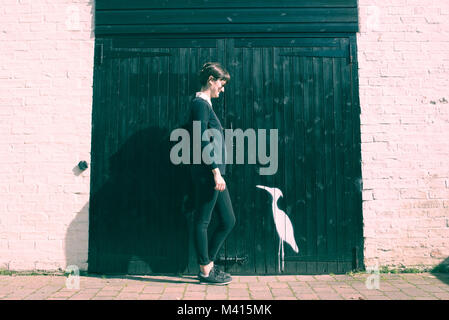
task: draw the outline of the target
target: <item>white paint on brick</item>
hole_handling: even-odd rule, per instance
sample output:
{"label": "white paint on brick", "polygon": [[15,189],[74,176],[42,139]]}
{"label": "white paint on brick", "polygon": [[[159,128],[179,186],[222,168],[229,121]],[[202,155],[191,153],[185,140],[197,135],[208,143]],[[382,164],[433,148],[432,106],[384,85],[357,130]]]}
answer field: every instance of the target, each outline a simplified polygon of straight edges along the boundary
{"label": "white paint on brick", "polygon": [[[73,170],[80,160],[90,161],[93,60],[94,39],[92,35],[93,25],[93,1],[61,0],[54,4],[44,0],[28,1],[13,1],[7,0],[0,11],[2,30],[0,34],[0,111],[0,124],[2,139],[0,146],[0,187],[2,204],[0,208],[0,266],[7,266],[12,270],[35,269],[65,269],[67,263],[78,265],[82,271],[87,268],[88,221],[88,207],[90,176],[89,169],[77,176]],[[79,15],[79,28],[67,29],[67,16],[74,12]],[[65,241],[69,236],[71,243]]]}
{"label": "white paint on brick", "polygon": [[[449,257],[447,242],[449,231],[447,223],[449,212],[446,205],[449,197],[448,181],[449,173],[449,148],[447,132],[449,132],[448,100],[449,36],[449,23],[444,13],[448,13],[449,3],[442,1],[423,1],[407,0],[377,1],[359,0],[360,32],[357,36],[358,44],[361,111],[363,197],[365,248],[366,265],[375,264],[397,266],[436,265]],[[376,29],[370,28],[370,23],[373,19],[372,12],[378,12]]]}

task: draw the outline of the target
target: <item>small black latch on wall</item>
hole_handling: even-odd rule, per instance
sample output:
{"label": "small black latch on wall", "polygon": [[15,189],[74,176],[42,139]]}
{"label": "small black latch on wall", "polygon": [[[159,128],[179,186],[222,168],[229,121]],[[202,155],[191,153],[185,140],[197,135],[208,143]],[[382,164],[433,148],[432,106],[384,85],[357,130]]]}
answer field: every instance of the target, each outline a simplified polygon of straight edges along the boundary
{"label": "small black latch on wall", "polygon": [[80,161],[78,164],[78,168],[82,171],[86,170],[88,167],[88,165],[86,161]]}

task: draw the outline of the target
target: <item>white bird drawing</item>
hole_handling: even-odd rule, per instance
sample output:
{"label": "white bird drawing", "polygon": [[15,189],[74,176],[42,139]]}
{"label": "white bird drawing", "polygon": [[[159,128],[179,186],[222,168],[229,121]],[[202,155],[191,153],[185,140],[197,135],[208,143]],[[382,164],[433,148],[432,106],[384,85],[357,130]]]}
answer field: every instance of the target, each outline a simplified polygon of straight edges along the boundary
{"label": "white bird drawing", "polygon": [[279,271],[284,270],[284,241],[288,243],[297,254],[299,252],[298,247],[295,240],[293,226],[287,214],[278,207],[277,204],[278,199],[283,196],[281,190],[277,188],[273,188],[260,185],[255,186],[262,189],[263,189],[270,193],[273,199],[272,204],[272,209],[273,217],[276,229],[279,236],[278,268]]}

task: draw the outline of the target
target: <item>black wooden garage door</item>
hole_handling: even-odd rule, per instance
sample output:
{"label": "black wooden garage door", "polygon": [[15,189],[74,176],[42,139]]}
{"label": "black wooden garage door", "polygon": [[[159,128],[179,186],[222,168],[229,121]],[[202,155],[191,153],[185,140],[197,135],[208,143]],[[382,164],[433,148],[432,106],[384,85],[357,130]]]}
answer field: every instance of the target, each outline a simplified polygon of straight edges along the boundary
{"label": "black wooden garage door", "polygon": [[[354,69],[355,41],[354,37],[329,37],[321,38],[284,36],[217,39],[213,38],[182,38],[148,39],[144,37],[126,37],[97,41],[95,70],[92,145],[89,258],[89,272],[142,274],[176,272],[196,273],[198,269],[191,239],[192,206],[190,181],[187,167],[171,165],[169,154],[172,144],[169,140],[170,132],[184,124],[188,115],[190,98],[199,89],[195,74],[205,61],[220,61],[227,67],[232,77],[223,97],[213,101],[215,109],[226,128],[278,129],[279,156],[277,172],[273,175],[259,175],[260,163],[231,165],[226,177],[238,222],[220,254],[220,262],[233,274],[298,273],[302,274],[347,272],[361,263],[363,246],[361,201],[359,112],[356,89],[357,73]],[[277,187],[282,194],[276,206],[287,214],[280,220],[273,216],[272,199],[269,193],[255,186]],[[291,222],[298,253],[284,240],[287,220]],[[284,229],[277,232],[276,224]]]}

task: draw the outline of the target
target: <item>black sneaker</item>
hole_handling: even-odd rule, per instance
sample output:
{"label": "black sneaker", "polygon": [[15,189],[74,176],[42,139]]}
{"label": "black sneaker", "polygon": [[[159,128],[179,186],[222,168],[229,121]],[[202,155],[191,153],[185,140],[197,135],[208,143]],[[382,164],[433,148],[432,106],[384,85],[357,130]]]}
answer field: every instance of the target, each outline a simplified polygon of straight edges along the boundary
{"label": "black sneaker", "polygon": [[211,270],[208,277],[203,276],[200,272],[198,276],[200,282],[205,283],[220,285],[224,285],[228,284],[232,281],[232,277],[227,274],[226,274],[218,269],[214,266]]}
{"label": "black sneaker", "polygon": [[222,268],[223,267],[215,266],[213,267],[217,268],[220,273],[224,273],[225,275],[230,277],[231,275],[229,273],[225,272],[224,271]]}

